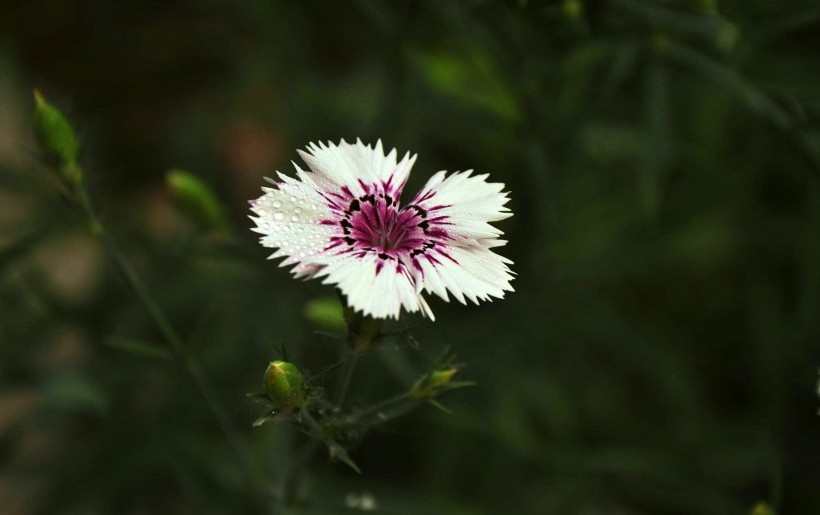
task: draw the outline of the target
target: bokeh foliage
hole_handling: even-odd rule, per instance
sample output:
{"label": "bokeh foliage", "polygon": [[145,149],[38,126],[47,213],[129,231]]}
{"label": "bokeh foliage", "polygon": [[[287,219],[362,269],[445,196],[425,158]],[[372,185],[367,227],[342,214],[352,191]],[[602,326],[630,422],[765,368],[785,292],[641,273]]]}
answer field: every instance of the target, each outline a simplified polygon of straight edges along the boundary
{"label": "bokeh foliage", "polygon": [[[310,141],[360,138],[419,153],[410,191],[439,169],[477,169],[508,185],[514,217],[501,224],[511,242],[502,252],[516,262],[516,292],[503,301],[468,307],[432,301],[438,321],[405,319],[420,348],[389,346],[365,358],[353,386],[353,399],[411,385],[443,347],[450,345],[466,366],[460,375],[479,384],[444,398],[454,416],[427,408],[367,437],[353,453],[363,476],[320,458],[311,481],[314,513],[342,513],[348,494],[373,493],[381,512],[403,514],[556,513],[743,514],[764,501],[781,513],[812,513],[820,509],[817,381],[820,291],[820,11],[814,0],[537,0],[285,2],[51,0],[0,3],[0,505],[5,513],[244,513],[257,507],[217,427],[186,377],[160,353],[134,354],[160,342],[158,332],[61,197],[57,185],[30,154],[31,88],[39,87],[67,112],[82,136],[84,169],[102,216],[201,360],[266,478],[279,480],[303,436],[284,426],[249,427],[257,411],[244,400],[282,347],[306,369],[318,370],[338,359],[339,343],[314,333],[336,324],[322,299],[332,292],[315,282],[297,282],[270,262],[249,230],[246,199],[258,196],[262,176],[288,170],[296,150]],[[215,189],[229,216],[230,235],[209,235],[173,211],[165,187],[165,173],[181,166]]]}

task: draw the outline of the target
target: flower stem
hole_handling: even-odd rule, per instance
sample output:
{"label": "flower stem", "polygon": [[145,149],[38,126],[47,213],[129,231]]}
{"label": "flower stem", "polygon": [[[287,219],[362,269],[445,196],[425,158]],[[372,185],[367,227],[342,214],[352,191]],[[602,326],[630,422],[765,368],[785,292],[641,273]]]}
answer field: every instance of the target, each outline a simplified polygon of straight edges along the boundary
{"label": "flower stem", "polygon": [[335,404],[337,409],[341,409],[345,401],[353,373],[360,356],[359,354],[352,354],[348,359],[344,365],[338,389],[336,393],[336,397]]}
{"label": "flower stem", "polygon": [[[304,444],[300,451],[298,459],[291,469],[285,481],[283,499],[286,506],[292,506],[297,502],[300,488],[312,457],[321,444],[320,438],[311,431],[310,437]],[[302,417],[310,416],[306,411],[302,411]]]}
{"label": "flower stem", "polygon": [[249,454],[231,425],[229,418],[206,374],[193,356],[188,353],[179,335],[131,264],[108,236],[98,218],[86,189],[82,183],[73,184],[73,193],[77,203],[82,210],[92,235],[96,237],[106,252],[109,258],[130,288],[145,307],[166,341],[174,358],[190,377],[217,422],[229,445],[239,461],[243,474],[254,491],[262,487],[251,461]]}
{"label": "flower stem", "polygon": [[357,419],[369,414],[386,409],[388,409],[394,405],[410,399],[410,392],[404,392],[393,397],[386,399],[352,414],[351,417]]}

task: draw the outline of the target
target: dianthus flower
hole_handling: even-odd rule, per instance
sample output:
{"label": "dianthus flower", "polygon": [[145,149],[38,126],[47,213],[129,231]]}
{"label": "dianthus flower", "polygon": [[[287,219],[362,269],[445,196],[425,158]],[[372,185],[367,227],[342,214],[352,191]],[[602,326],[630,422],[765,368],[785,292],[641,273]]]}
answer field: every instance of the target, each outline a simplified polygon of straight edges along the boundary
{"label": "dianthus flower", "polygon": [[422,293],[431,292],[448,301],[448,292],[461,302],[503,298],[506,291],[512,291],[510,261],[491,250],[507,243],[499,238],[503,233],[489,223],[512,216],[505,204],[508,200],[503,184],[486,182],[487,175],[473,175],[471,170],[448,175],[443,171],[436,173],[410,202],[402,206],[400,198],[416,156],[408,153],[398,162],[396,149],[385,155],[380,140],[374,148],[359,141],[351,145],[343,140],[338,144],[312,144],[299,153],[310,169],[305,171],[295,164],[296,178],[279,173],[274,188],[263,187],[264,195],[251,202],[255,231],[262,234],[260,241],[263,246],[277,249],[270,258],[284,258],[280,266],[294,265],[292,270],[296,277],[323,278],[323,283],[336,285],[352,308],[374,318],[398,317],[401,311],[421,312],[432,319],[433,315]]}

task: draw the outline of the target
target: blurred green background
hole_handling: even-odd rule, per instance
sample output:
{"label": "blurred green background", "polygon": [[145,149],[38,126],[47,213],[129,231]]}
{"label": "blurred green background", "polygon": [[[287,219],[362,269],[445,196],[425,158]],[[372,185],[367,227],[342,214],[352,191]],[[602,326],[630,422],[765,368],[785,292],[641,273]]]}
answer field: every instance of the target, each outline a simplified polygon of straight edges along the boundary
{"label": "blurred green background", "polygon": [[[283,423],[250,428],[260,410],[246,401],[282,344],[301,367],[315,371],[339,359],[341,345],[314,332],[328,329],[309,304],[333,292],[317,282],[298,282],[269,260],[249,229],[247,199],[259,196],[263,176],[290,169],[298,148],[317,140],[374,140],[420,154],[407,192],[415,191],[436,170],[475,169],[508,186],[514,217],[499,224],[510,242],[500,252],[515,261],[516,291],[503,301],[468,307],[431,300],[437,322],[404,316],[395,328],[412,326],[420,350],[391,344],[365,357],[352,385],[351,401],[363,403],[408,386],[447,344],[460,355],[462,377],[479,383],[442,398],[454,416],[425,407],[368,435],[351,453],[363,475],[318,455],[310,480],[311,502],[305,513],[355,513],[356,498],[373,497],[379,514],[746,514],[763,501],[784,515],[820,513],[820,427],[817,391],[820,282],[820,7],[815,0],[625,0],[223,1],[12,0],[0,3],[0,513],[65,514],[255,513],[256,508],[229,448],[189,379],[171,362],[122,351],[121,339],[161,344],[159,332],[60,194],[58,184],[32,156],[32,88],[39,88],[71,118],[84,144],[83,164],[102,218],[200,359],[259,468],[272,485],[281,479],[304,437]],[[170,206],[164,176],[172,166],[190,170],[215,189],[230,219],[231,236],[205,235]]]}

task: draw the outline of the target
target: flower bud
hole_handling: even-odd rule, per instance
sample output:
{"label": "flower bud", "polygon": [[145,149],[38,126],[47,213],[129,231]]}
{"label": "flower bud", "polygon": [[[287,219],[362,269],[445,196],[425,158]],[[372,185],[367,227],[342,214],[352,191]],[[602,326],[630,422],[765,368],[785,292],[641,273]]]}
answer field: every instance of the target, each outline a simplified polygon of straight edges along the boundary
{"label": "flower bud", "polygon": [[775,511],[765,502],[758,502],[752,509],[750,515],[775,515]]}
{"label": "flower bud", "polygon": [[580,17],[583,13],[584,6],[581,0],[565,0],[563,4],[563,10],[566,16],[571,19],[576,19]]}
{"label": "flower bud", "polygon": [[34,94],[36,105],[34,116],[33,129],[35,139],[40,149],[45,164],[57,172],[61,179],[72,186],[79,183],[82,177],[81,171],[77,165],[77,159],[79,151],[79,144],[69,123],[61,113],[53,106],[47,102],[39,91],[35,89]]}
{"label": "flower bud", "polygon": [[450,383],[453,377],[457,372],[456,367],[443,370],[436,370],[418,380],[411,389],[410,396],[415,399],[423,399],[432,398],[436,396],[444,390],[446,386]]}
{"label": "flower bud", "polygon": [[291,363],[280,361],[273,361],[269,365],[265,373],[263,381],[263,387],[271,400],[274,404],[276,410],[285,411],[291,411],[302,407],[305,402],[305,391],[303,381],[303,376],[297,367]]}
{"label": "flower bud", "polygon": [[178,209],[189,218],[201,229],[205,231],[217,230],[225,227],[225,219],[221,204],[212,191],[203,182],[193,175],[183,170],[172,170],[167,174],[166,182],[170,196]]}

